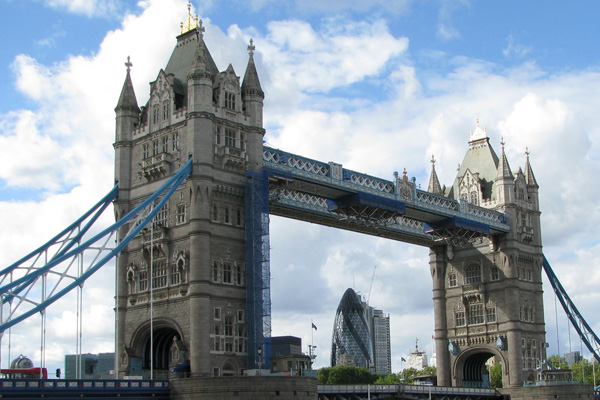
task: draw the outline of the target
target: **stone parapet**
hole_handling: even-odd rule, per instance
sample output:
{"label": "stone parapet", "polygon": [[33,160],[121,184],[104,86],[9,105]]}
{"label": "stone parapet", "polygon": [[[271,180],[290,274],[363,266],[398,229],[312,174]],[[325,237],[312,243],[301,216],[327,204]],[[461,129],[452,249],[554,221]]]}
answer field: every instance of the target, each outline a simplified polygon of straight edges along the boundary
{"label": "stone parapet", "polygon": [[233,377],[196,377],[170,380],[171,400],[266,400],[270,399],[285,400],[317,400],[318,396],[317,389],[317,382],[316,378],[300,377],[262,376],[237,376]]}
{"label": "stone parapet", "polygon": [[511,400],[559,400],[594,399],[594,393],[592,385],[553,385],[551,386],[537,386],[513,388],[508,388],[498,389],[499,392],[504,395],[509,395]]}

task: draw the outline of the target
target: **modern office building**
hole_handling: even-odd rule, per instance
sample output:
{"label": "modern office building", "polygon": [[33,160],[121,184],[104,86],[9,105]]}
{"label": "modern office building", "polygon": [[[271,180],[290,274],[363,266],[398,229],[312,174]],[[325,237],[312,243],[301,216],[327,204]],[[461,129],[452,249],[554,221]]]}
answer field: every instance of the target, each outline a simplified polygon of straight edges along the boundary
{"label": "modern office building", "polygon": [[332,339],[331,366],[342,365],[349,365],[367,368],[374,372],[387,374],[391,372],[391,354],[389,320],[389,315],[367,305],[353,289],[349,288],[344,294],[338,307],[334,323]]}
{"label": "modern office building", "polygon": [[[109,353],[91,354],[80,354],[80,361],[78,364],[78,355],[65,355],[65,368],[64,379],[108,379],[114,377],[114,366],[115,358],[114,353]],[[77,373],[77,367],[79,363],[80,371],[79,376]]]}
{"label": "modern office building", "polygon": [[390,319],[389,314],[384,313],[382,310],[372,309],[373,311],[372,325],[374,353],[375,372],[385,374],[391,373],[391,354],[390,331]]}

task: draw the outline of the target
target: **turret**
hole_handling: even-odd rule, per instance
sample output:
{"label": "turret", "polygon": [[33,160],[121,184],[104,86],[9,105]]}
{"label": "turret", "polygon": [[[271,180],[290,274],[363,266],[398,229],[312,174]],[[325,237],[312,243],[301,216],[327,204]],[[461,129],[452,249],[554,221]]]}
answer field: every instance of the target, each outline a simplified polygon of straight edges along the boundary
{"label": "turret", "polygon": [[244,77],[241,88],[242,88],[242,99],[244,106],[246,115],[250,121],[250,125],[262,128],[263,124],[263,107],[264,93],[261,87],[253,56],[254,54],[255,47],[251,38],[250,43],[248,47],[249,55],[248,65]]}
{"label": "turret", "polygon": [[[130,172],[131,158],[132,134],[139,121],[140,110],[138,106],[130,75],[130,71],[132,64],[128,55],[126,64],[127,70],[126,76],[118,103],[115,109],[116,117],[116,137],[114,146],[115,150],[115,179],[119,184],[121,191],[131,188],[131,170]],[[123,197],[121,192],[120,197]]]}
{"label": "turret", "polygon": [[511,171],[505,152],[503,139],[501,142],[501,155],[498,163],[497,174],[495,181],[497,197],[497,202],[500,206],[514,203],[515,199],[514,188],[514,177]]}
{"label": "turret", "polygon": [[133,64],[130,62],[130,58],[128,55],[126,64],[127,70],[126,76],[117,105],[115,109],[116,115],[116,142],[126,141],[131,140],[131,134],[138,122],[140,110],[138,106],[131,79],[130,74],[130,69]]}
{"label": "turret", "polygon": [[213,80],[214,76],[211,64],[212,59],[204,42],[203,37],[204,28],[201,19],[195,31],[197,38],[197,46],[193,57],[193,61],[187,76],[188,94],[188,112],[208,111],[211,109],[213,101]]}
{"label": "turret", "polygon": [[442,188],[439,181],[435,168],[435,159],[433,155],[432,156],[431,162],[432,166],[432,169],[429,182],[428,191],[433,194],[438,195],[443,195],[444,190]]}

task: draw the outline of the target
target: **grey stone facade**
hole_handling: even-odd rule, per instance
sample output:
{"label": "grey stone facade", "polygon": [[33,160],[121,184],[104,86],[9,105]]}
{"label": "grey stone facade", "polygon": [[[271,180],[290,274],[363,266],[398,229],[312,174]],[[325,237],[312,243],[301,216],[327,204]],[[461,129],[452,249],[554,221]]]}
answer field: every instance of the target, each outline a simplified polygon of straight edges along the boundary
{"label": "grey stone facade", "polygon": [[[545,357],[545,329],[542,290],[542,252],[538,187],[527,156],[525,172],[520,168],[515,174],[511,171],[503,149],[499,158],[491,146],[486,132],[478,123],[469,143],[469,148],[453,185],[442,193],[449,197],[462,200],[461,206],[468,206],[467,202],[506,213],[511,228],[510,232],[499,237],[489,237],[467,243],[451,242],[430,249],[430,264],[433,284],[438,380],[439,386],[485,386],[489,379],[486,375],[485,362],[491,357],[502,363],[504,387],[515,387],[536,381],[535,369]],[[430,191],[441,189],[434,169],[430,182]]]}
{"label": "grey stone facade", "polygon": [[[117,261],[117,347],[119,354],[118,374],[150,377],[151,361],[154,378],[167,378],[169,369],[189,363],[186,371],[198,376],[240,375],[247,366],[245,235],[244,187],[246,170],[262,168],[262,110],[264,97],[254,63],[252,43],[247,69],[242,84],[231,65],[220,73],[204,42],[202,24],[189,18],[177,39],[170,60],[151,84],[150,97],[144,106],[138,107],[130,75],[131,63],[127,63],[127,76],[116,108],[115,177],[119,185],[119,194],[115,204],[115,215],[117,220],[147,198],[192,157],[192,172],[150,224],[119,255]],[[150,316],[153,315],[152,356],[150,352]],[[128,225],[119,232],[120,239],[126,234]]]}

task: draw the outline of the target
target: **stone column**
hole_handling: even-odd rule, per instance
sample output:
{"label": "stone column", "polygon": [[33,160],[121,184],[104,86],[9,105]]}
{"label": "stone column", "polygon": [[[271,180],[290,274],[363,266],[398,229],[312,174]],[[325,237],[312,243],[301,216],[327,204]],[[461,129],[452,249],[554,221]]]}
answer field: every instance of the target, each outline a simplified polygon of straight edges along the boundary
{"label": "stone column", "polygon": [[430,249],[430,267],[433,283],[433,297],[434,309],[435,331],[437,371],[437,384],[440,386],[452,386],[451,375],[450,355],[448,349],[445,288],[445,272],[446,268],[445,253],[446,246],[437,246]]}

